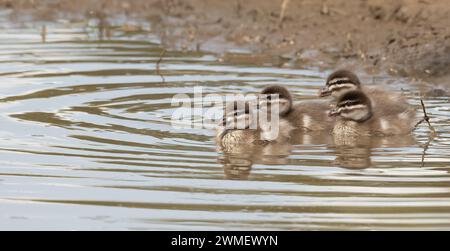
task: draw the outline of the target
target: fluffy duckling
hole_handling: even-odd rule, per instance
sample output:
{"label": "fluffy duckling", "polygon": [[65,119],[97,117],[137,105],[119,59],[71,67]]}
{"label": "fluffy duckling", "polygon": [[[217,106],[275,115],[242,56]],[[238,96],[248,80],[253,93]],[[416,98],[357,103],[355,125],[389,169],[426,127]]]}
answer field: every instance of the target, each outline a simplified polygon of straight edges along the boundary
{"label": "fluffy duckling", "polygon": [[[217,130],[216,139],[225,148],[238,144],[245,143],[261,143],[285,141],[289,139],[292,131],[299,131],[318,132],[323,131],[330,132],[333,128],[335,117],[330,117],[328,112],[329,108],[329,103],[325,101],[304,101],[293,105],[292,97],[289,91],[285,87],[277,85],[274,85],[264,88],[257,101],[248,101],[239,109],[236,101],[232,103],[227,104],[223,119]],[[275,118],[278,117],[279,124],[278,128],[272,128],[272,117]],[[261,116],[267,116],[267,120],[256,120]]]}
{"label": "fluffy duckling", "polygon": [[[261,135],[263,140],[270,141],[280,141],[280,139],[286,140],[289,136],[290,132],[294,129],[287,117],[293,110],[293,102],[291,94],[285,87],[277,85],[272,85],[263,89],[261,93],[258,105],[260,111],[259,116],[268,116],[260,121]],[[278,128],[272,128],[272,126],[276,126],[277,123],[271,123],[274,118],[278,120]],[[277,122],[276,120],[272,122]]]}
{"label": "fluffy duckling", "polygon": [[368,96],[369,96],[372,102],[372,108],[379,110],[380,109],[384,110],[386,109],[392,112],[397,111],[397,113],[401,113],[405,110],[411,107],[405,98],[401,94],[386,90],[378,86],[362,86],[360,80],[353,72],[346,70],[338,70],[329,75],[326,81],[326,86],[319,91],[319,96],[323,97],[331,95],[335,100],[342,96],[344,93],[355,90],[361,90]]}
{"label": "fluffy duckling", "polygon": [[[293,105],[292,97],[289,91],[284,87],[276,85],[272,85],[264,89],[261,93],[263,95],[267,95],[267,99],[262,99],[263,101],[259,103],[263,107],[265,104],[265,100],[269,100],[268,109],[273,106],[273,103],[279,106],[280,126],[280,130],[284,132],[292,130],[292,128],[286,129],[289,125],[297,130],[306,131],[318,131],[327,130],[331,131],[335,120],[335,118],[328,116],[329,103],[325,101],[303,101]],[[270,97],[274,94],[278,94],[280,99],[270,101]]]}
{"label": "fluffy duckling", "polygon": [[390,109],[379,110],[373,109],[373,107],[371,99],[361,91],[355,90],[344,93],[337,101],[335,108],[330,111],[329,116],[337,116],[337,119],[333,129],[333,134],[340,137],[355,136],[370,136],[377,135],[382,136],[407,134],[411,133],[415,125],[415,110],[410,107],[406,107],[400,113],[398,107]]}
{"label": "fluffy duckling", "polygon": [[244,108],[238,107],[238,101],[234,101],[226,105],[223,118],[216,130],[216,140],[223,151],[233,151],[242,144],[251,144],[255,143],[258,144],[266,143],[261,138],[262,128],[257,126],[257,122],[254,118],[256,114],[250,107],[254,106],[254,102],[244,102]]}
{"label": "fluffy duckling", "polygon": [[[216,139],[225,149],[236,144],[247,143],[265,143],[275,141],[279,141],[288,140],[290,131],[294,129],[288,121],[283,118],[292,110],[292,98],[288,90],[281,86],[269,86],[262,91],[260,97],[255,101],[248,101],[244,103],[243,107],[239,108],[237,100],[226,105],[223,119],[217,129]],[[279,120],[278,126],[273,127],[271,121],[276,118]],[[264,115],[264,119],[257,119]]]}
{"label": "fluffy duckling", "polygon": [[359,79],[353,72],[346,70],[337,70],[328,76],[326,82],[326,86],[319,91],[319,96],[322,97],[331,96],[335,99],[339,98],[345,92],[353,90],[357,90],[361,88],[361,84]]}

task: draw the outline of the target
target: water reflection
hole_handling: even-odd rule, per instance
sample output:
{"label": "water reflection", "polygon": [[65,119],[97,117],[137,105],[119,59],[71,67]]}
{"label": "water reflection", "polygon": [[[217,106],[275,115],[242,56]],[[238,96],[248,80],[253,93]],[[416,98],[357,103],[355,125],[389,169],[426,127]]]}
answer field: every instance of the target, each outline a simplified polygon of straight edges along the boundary
{"label": "water reflection", "polygon": [[400,136],[378,137],[366,137],[362,136],[355,138],[348,138],[344,140],[341,138],[335,138],[336,155],[335,164],[341,167],[348,168],[355,168],[355,169],[371,167],[372,163],[371,159],[372,153],[372,149],[377,148],[398,148],[415,146],[416,142],[413,135],[398,135]]}
{"label": "water reflection", "polygon": [[290,142],[273,142],[262,144],[237,144],[231,147],[224,148],[218,143],[218,151],[224,154],[218,156],[218,163],[222,163],[226,179],[248,179],[252,170],[252,166],[256,164],[275,165],[284,165],[289,164],[289,157],[296,146],[315,145],[325,145],[335,158],[332,162],[333,165],[350,169],[363,169],[372,167],[372,153],[373,149],[392,148],[390,149],[412,147],[418,144],[413,135],[404,135],[384,137],[366,137],[362,136],[351,138],[335,138],[328,132],[318,132],[308,133],[299,130],[292,132]]}
{"label": "water reflection", "polygon": [[222,164],[224,170],[225,178],[230,179],[248,179],[254,164],[281,165],[288,164],[288,157],[293,147],[290,142],[269,142],[271,143],[257,144],[240,144],[230,147],[225,148],[219,145],[218,150],[224,154],[218,156],[218,162]]}

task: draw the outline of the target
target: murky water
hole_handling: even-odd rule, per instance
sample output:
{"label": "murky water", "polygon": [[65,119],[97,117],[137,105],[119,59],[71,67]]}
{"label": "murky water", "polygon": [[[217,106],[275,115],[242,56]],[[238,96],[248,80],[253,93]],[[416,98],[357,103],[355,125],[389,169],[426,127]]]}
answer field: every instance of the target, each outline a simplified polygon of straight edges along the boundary
{"label": "murky water", "polygon": [[[429,143],[427,127],[423,126],[411,137],[375,139],[353,146],[335,146],[327,136],[310,134],[298,135],[295,143],[241,148],[225,153],[217,151],[213,138],[215,131],[208,129],[173,129],[169,118],[176,107],[171,105],[173,95],[180,93],[192,95],[194,86],[202,86],[204,94],[255,93],[268,84],[281,84],[289,87],[297,101],[314,98],[328,72],[282,68],[271,65],[272,58],[255,58],[240,54],[228,55],[233,63],[222,63],[220,56],[204,53],[187,53],[170,51],[165,54],[159,72],[154,71],[162,50],[152,37],[115,31],[110,39],[99,41],[95,30],[81,25],[47,25],[46,43],[41,43],[40,26],[17,26],[2,24],[0,32],[0,229],[66,229],[257,230],[352,229],[450,229],[450,112],[449,97],[427,97],[425,101],[438,135]],[[402,82],[395,82],[390,86],[399,91],[403,88],[413,104],[418,105],[414,87]]]}

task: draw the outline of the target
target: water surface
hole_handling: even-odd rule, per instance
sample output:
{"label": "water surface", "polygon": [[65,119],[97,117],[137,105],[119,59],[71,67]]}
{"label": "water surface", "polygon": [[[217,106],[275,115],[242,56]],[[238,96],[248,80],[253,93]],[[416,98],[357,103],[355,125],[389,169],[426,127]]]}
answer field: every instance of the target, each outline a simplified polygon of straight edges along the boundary
{"label": "water surface", "polygon": [[[280,230],[339,229],[450,229],[450,112],[449,97],[426,97],[425,102],[439,135],[430,142],[427,127],[421,126],[412,137],[375,139],[355,146],[337,146],[325,135],[304,134],[297,137],[294,143],[242,148],[226,153],[217,150],[213,137],[215,131],[207,128],[177,129],[171,127],[172,97],[180,93],[192,94],[194,86],[203,87],[204,94],[256,93],[269,84],[283,84],[292,91],[296,100],[313,99],[328,73],[309,69],[281,68],[271,63],[280,59],[254,57],[243,54],[229,54],[225,64],[221,56],[210,53],[167,51],[157,72],[155,68],[163,49],[151,35],[131,34],[118,30],[100,42],[96,29],[82,25],[46,24],[47,34],[43,44],[40,24],[18,26],[3,22],[0,29],[0,229],[131,230],[142,229],[161,230]],[[405,93],[411,103],[418,107],[417,88],[401,81],[391,81],[391,88]]]}

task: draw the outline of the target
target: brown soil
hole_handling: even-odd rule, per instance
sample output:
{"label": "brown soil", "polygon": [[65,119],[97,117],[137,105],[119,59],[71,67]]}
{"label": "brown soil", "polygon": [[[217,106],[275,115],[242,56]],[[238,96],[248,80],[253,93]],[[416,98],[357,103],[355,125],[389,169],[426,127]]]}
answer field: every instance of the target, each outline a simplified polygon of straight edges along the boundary
{"label": "brown soil", "polygon": [[450,87],[450,0],[403,0],[399,1],[379,0],[225,0],[136,0],[130,1],[108,0],[0,0],[0,8],[11,8],[14,18],[30,14],[36,19],[53,20],[60,18],[79,19],[87,17],[93,17],[105,20],[124,17],[149,21],[153,32],[159,35],[163,44],[168,48],[201,49],[222,52],[226,50],[240,48],[246,49],[257,55],[266,55],[284,58],[294,67],[318,66],[324,69],[333,69],[343,67],[358,70],[364,70],[371,74],[383,73],[418,78]]}

